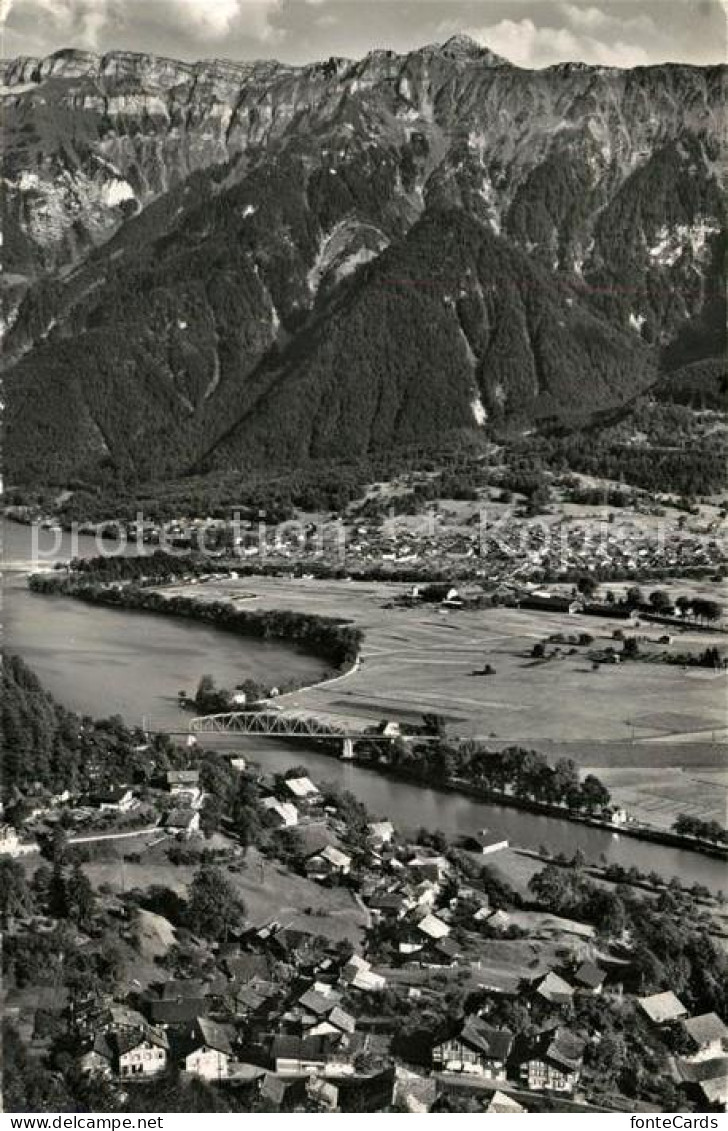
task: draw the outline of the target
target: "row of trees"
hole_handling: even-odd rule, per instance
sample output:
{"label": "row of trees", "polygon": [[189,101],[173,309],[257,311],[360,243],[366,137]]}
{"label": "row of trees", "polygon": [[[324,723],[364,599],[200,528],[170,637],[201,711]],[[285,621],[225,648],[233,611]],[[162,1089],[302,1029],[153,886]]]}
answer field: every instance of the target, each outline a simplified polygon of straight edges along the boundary
{"label": "row of trees", "polygon": [[693,837],[726,845],[728,841],[728,830],[717,821],[713,820],[702,820],[681,812],[672,827],[679,835]]}
{"label": "row of trees", "polygon": [[395,740],[383,755],[380,744],[363,742],[356,745],[364,761],[379,763],[384,756],[387,765],[403,776],[437,786],[466,783],[479,789],[505,794],[527,801],[557,805],[590,814],[599,814],[610,805],[610,793],[595,775],[589,773],[582,781],[577,767],[571,759],[559,759],[553,766],[541,752],[516,746],[494,751],[474,741],[450,742],[443,739],[422,743],[407,743]]}
{"label": "row of trees", "polygon": [[116,589],[82,582],[76,579],[36,575],[31,580],[31,587],[37,592],[62,593],[76,597],[89,603],[182,617],[212,623],[217,627],[243,635],[263,639],[280,639],[327,660],[335,670],[343,669],[354,663],[359,653],[363,637],[362,631],[344,619],[283,610],[241,610],[224,601],[203,602],[181,595],[166,597],[156,591],[131,585]]}

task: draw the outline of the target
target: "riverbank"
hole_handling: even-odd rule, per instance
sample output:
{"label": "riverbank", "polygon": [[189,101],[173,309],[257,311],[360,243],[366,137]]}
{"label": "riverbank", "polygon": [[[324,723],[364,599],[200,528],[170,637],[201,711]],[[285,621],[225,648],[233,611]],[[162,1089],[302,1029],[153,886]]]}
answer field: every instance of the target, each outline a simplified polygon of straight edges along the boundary
{"label": "riverbank", "polygon": [[[93,604],[200,620],[242,635],[264,636],[269,633],[278,639],[315,640],[319,650],[328,649],[329,656],[348,660],[348,668],[310,686],[306,689],[318,693],[345,674],[352,674],[359,668],[359,651],[364,639],[364,632],[340,618],[269,609],[237,610],[229,600],[204,600],[197,594],[193,597],[133,586],[103,586],[83,584],[58,577],[32,579],[32,588],[40,592],[59,592]],[[611,820],[547,802],[486,788],[461,779],[448,782],[419,779],[390,765],[365,763],[368,767],[408,783],[415,782],[443,792],[455,792],[482,802],[556,818],[607,832],[728,861],[728,850],[720,845],[689,837],[642,822],[614,824]],[[351,650],[355,645],[358,651],[352,657]]]}

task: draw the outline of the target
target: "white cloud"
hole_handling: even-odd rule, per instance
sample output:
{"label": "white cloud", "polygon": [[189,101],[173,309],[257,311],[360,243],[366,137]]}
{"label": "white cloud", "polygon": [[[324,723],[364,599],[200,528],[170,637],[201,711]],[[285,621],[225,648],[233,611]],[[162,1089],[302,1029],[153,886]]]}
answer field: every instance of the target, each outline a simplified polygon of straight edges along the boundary
{"label": "white cloud", "polygon": [[34,34],[39,38],[93,50],[107,45],[107,41],[120,33],[152,27],[176,29],[200,44],[202,51],[209,45],[218,45],[227,41],[233,34],[262,42],[276,40],[278,33],[270,18],[281,7],[281,0],[0,0],[0,4],[4,5],[8,31],[30,39]]}
{"label": "white cloud", "polygon": [[560,9],[567,23],[579,31],[587,33],[610,37],[628,34],[633,35],[638,34],[647,35],[654,34],[656,29],[653,21],[647,13],[641,13],[637,15],[629,15],[629,5],[624,5],[609,12],[595,6],[584,6],[571,2],[560,3]]}
{"label": "white cloud", "polygon": [[648,54],[641,46],[623,41],[607,42],[592,35],[580,34],[568,28],[538,27],[530,18],[524,18],[519,21],[505,19],[494,25],[466,29],[468,34],[485,46],[522,67],[539,68],[563,61],[582,61],[596,65],[627,67],[642,65],[649,62]]}

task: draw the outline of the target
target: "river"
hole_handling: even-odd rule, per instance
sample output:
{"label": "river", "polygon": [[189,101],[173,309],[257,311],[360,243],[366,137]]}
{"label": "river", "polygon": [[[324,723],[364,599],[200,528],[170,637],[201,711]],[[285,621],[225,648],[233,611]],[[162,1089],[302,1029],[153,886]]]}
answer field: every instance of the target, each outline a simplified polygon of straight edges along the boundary
{"label": "river", "polygon": [[[14,523],[4,523],[5,594],[3,615],[5,649],[22,655],[56,699],[76,711],[97,717],[119,714],[131,725],[145,720],[152,728],[178,730],[187,726],[190,716],[177,707],[177,691],[194,689],[201,674],[210,672],[220,686],[231,686],[247,677],[273,682],[289,677],[317,679],[322,664],[283,645],[243,638],[194,622],[88,605],[71,599],[30,593],[17,564],[31,560],[31,529]],[[559,819],[489,804],[387,778],[371,770],[332,758],[311,749],[274,739],[235,738],[235,747],[273,772],[301,763],[315,779],[331,781],[355,794],[378,817],[388,817],[401,827],[439,829],[450,835],[468,833],[486,827],[517,845],[571,854],[580,848],[588,860],[596,862],[603,856],[609,861],[704,885],[714,890],[728,886],[725,865],[719,860],[618,835]],[[59,560],[70,557],[70,537],[48,534],[44,545]],[[98,553],[93,538],[79,538],[76,551],[81,557]]]}

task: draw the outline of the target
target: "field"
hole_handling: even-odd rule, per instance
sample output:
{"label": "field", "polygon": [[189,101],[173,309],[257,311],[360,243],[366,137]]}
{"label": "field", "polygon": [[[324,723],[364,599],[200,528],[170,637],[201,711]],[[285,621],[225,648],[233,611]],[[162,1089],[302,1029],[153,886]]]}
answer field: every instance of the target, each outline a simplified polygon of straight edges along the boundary
{"label": "field", "polygon": [[[247,917],[252,923],[261,925],[275,918],[283,925],[300,927],[334,940],[347,938],[356,943],[368,921],[367,915],[347,890],[326,887],[284,869],[275,863],[263,859],[255,848],[250,848],[241,870],[226,870],[226,875],[244,902]],[[140,863],[125,862],[123,872],[119,861],[84,864],[84,868],[95,887],[106,884],[115,891],[160,885],[184,896],[196,870],[195,866],[175,865],[169,862],[160,846],[147,853],[142,852]]]}
{"label": "field", "polygon": [[[366,631],[360,670],[326,685],[292,694],[280,701],[288,708],[339,715],[361,727],[382,719],[417,722],[425,712],[445,716],[452,736],[477,737],[497,744],[518,743],[573,758],[580,766],[600,772],[614,793],[637,816],[668,827],[681,810],[725,820],[726,782],[718,773],[726,764],[725,674],[654,663],[601,665],[594,671],[583,647],[562,646],[559,655],[544,661],[531,658],[532,645],[556,633],[589,633],[602,648],[611,642],[613,630],[626,627],[619,620],[497,607],[474,611],[444,610],[437,606],[392,607],[392,600],[405,588],[392,585],[260,578],[254,582],[216,581],[195,587],[198,599],[244,598],[246,607],[291,609],[349,618]],[[712,645],[725,646],[725,635],[686,630],[678,635],[672,647],[696,652]],[[656,640],[664,631],[660,625],[644,624],[638,631]],[[487,662],[496,670],[490,677],[475,675]],[[674,584],[676,591],[691,591],[691,583]]]}

